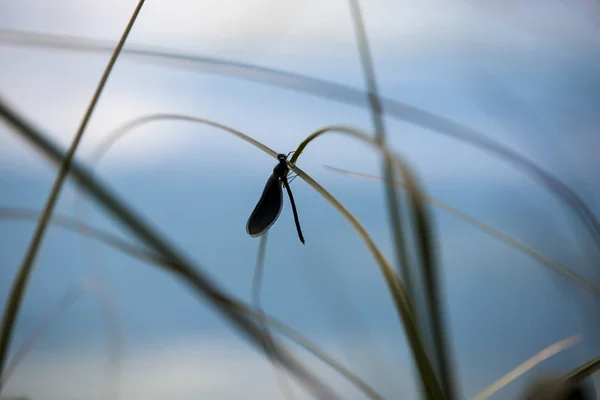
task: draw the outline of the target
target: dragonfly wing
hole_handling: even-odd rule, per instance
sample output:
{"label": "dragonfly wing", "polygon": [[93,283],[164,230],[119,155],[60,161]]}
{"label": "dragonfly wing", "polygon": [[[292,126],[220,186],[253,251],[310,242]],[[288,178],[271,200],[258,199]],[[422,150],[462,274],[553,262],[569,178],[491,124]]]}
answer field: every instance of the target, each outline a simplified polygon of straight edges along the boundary
{"label": "dragonfly wing", "polygon": [[272,174],[267,182],[260,198],[256,206],[248,220],[246,228],[248,234],[253,237],[257,237],[265,233],[275,222],[281,213],[283,201],[281,182],[277,176],[278,175]]}

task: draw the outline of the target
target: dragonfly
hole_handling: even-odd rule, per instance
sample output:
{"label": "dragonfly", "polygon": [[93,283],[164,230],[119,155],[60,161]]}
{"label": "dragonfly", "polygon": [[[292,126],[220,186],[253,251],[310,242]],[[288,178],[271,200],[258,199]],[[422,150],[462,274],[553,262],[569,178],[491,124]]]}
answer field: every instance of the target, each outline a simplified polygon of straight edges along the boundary
{"label": "dragonfly", "polygon": [[272,173],[266,183],[260,198],[259,199],[247,222],[246,229],[247,233],[252,237],[258,237],[264,234],[277,220],[281,212],[283,205],[283,198],[282,185],[286,189],[291,204],[297,231],[300,241],[304,244],[305,242],[300,225],[297,211],[294,199],[289,184],[297,176],[293,176],[288,182],[288,175],[290,171],[287,161],[288,156],[293,152],[286,154],[277,154],[278,163],[274,168]]}

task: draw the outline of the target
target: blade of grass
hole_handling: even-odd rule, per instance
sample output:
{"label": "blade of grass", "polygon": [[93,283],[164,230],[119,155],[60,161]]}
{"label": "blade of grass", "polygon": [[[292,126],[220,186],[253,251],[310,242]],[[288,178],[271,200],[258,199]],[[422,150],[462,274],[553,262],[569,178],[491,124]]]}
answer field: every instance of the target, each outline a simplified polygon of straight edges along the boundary
{"label": "blade of grass", "polygon": [[597,356],[588,361],[564,376],[562,379],[564,381],[571,381],[575,383],[581,382],[581,381],[594,374],[600,370],[600,356]]}
{"label": "blade of grass", "polygon": [[442,398],[442,390],[436,377],[422,343],[415,324],[412,305],[401,283],[390,264],[377,247],[368,233],[359,221],[332,195],[303,171],[295,165],[290,165],[290,168],[327,200],[338,212],[340,212],[356,231],[365,243],[372,254],[382,273],[390,291],[400,320],[402,323],[421,378],[424,383],[424,387],[433,394],[433,398]]}
{"label": "blade of grass", "polygon": [[[481,132],[452,120],[401,102],[382,97],[383,112],[391,118],[411,124],[451,137],[468,145],[490,153],[533,177],[572,212],[581,222],[596,245],[597,250],[600,250],[600,222],[586,203],[569,186],[522,155],[499,142],[494,141]],[[347,104],[360,107],[368,106],[363,92],[352,87],[286,71],[267,68],[251,64],[235,62],[223,59],[165,52],[161,50],[129,46],[123,53],[148,62],[155,61],[164,61],[170,65],[189,67],[193,69],[204,68],[205,72],[225,75],[299,91]],[[5,29],[0,29],[0,41],[4,43],[81,51],[103,52],[112,51],[112,47],[105,42],[87,38]]]}
{"label": "blade of grass", "polygon": [[[598,298],[600,298],[600,288],[571,270],[570,268],[546,257],[518,241],[488,225],[481,222],[466,214],[459,211],[445,203],[424,195],[423,200],[443,209],[462,220],[489,235],[522,252],[541,264],[550,268],[553,272],[566,278]],[[328,167],[329,168],[347,174],[369,179],[382,181],[383,179],[362,174],[358,174],[336,168]],[[583,320],[585,326],[591,321],[584,317]],[[592,322],[596,315],[592,312],[590,317]],[[397,185],[404,186],[401,182],[396,182]]]}
{"label": "blade of grass", "polygon": [[474,400],[484,400],[492,395],[516,379],[530,370],[543,361],[573,346],[582,340],[582,335],[573,335],[549,346],[527,360],[474,397]]}
{"label": "blade of grass", "polygon": [[[254,146],[259,148],[274,157],[276,153],[261,143],[234,129],[225,125],[206,119],[184,115],[172,114],[153,114],[140,117],[126,123],[106,134],[101,142],[97,145],[88,158],[88,164],[90,168],[95,168],[101,160],[107,153],[121,138],[132,130],[144,124],[155,122],[162,120],[178,120],[205,124],[220,129],[222,129],[231,133]],[[79,201],[79,195],[74,203],[75,214],[80,214],[80,219],[85,220],[85,203]],[[257,274],[261,275],[262,271]],[[256,281],[257,275],[254,276]]]}
{"label": "blade of grass", "polygon": [[[71,166],[70,173],[76,181],[80,185],[117,219],[145,244],[152,248],[163,257],[173,262],[171,272],[180,278],[208,301],[256,346],[260,346],[264,338],[261,330],[238,309],[234,307],[231,298],[204,274],[196,270],[191,262],[185,259],[181,252],[177,250],[158,234],[144,221],[129,208],[124,205],[123,201],[98,182],[94,177],[74,159]],[[0,98],[0,116],[15,129],[18,134],[55,163],[60,164],[64,160],[65,156],[59,148],[45,137],[31,124],[15,112]],[[281,357],[284,361],[284,365],[318,397],[332,399],[339,398],[328,387],[321,382],[297,360],[277,344]]]}
{"label": "blade of grass", "polygon": [[[367,34],[358,0],[348,0],[362,69],[367,90],[367,98],[371,114],[371,118],[375,133],[375,138],[379,145],[384,146],[386,137],[386,131],[381,103]],[[394,170],[388,157],[384,154],[383,166],[387,207],[391,227],[397,266],[399,276],[403,276],[403,282],[414,307],[422,306],[417,301],[414,285],[415,278],[412,271],[414,267],[410,265],[408,255],[408,248],[402,223],[400,219],[400,200],[392,183],[395,181]],[[432,336],[421,334],[422,338],[426,344],[430,359],[437,359],[435,343],[427,339]],[[430,321],[418,317],[416,322],[422,334],[428,330]],[[440,370],[440,366],[437,362],[434,367],[445,392],[449,389],[445,384],[444,373]],[[427,399],[432,399],[433,394],[425,387],[420,387]],[[415,313],[415,315],[429,315],[426,313]]]}
{"label": "blade of grass", "polygon": [[[571,270],[569,267],[551,259],[532,248],[488,225],[440,200],[424,195],[423,200],[445,211],[486,234],[523,253],[536,261],[549,268],[554,272],[566,278],[600,299],[600,288]],[[365,174],[350,171],[326,165],[325,167],[331,170],[347,175],[375,181],[382,182],[383,178]],[[407,186],[403,183],[396,180],[395,185],[402,187]]]}
{"label": "blade of grass", "polygon": [[[70,165],[91,116],[120,52],[145,1],[139,0],[117,45],[114,50],[76,133],[68,151],[61,164],[57,176],[47,200],[43,211],[16,277],[13,282],[3,314],[2,324],[0,328],[0,374],[4,373],[4,368],[10,345],[14,326],[27,285],[28,279],[44,236],[47,224],[50,218],[64,182],[69,171]],[[0,381],[0,394],[4,387]]]}
{"label": "blade of grass", "polygon": [[[428,346],[430,360],[435,360],[434,366],[446,399],[451,400],[457,398],[457,392],[454,382],[453,371],[450,360],[450,351],[448,346],[442,313],[438,272],[426,214],[420,207],[421,201],[411,202],[413,211],[412,215],[416,222],[422,266],[419,272],[416,266],[411,266],[408,262],[407,252],[408,248],[400,219],[400,210],[399,200],[393,182],[395,181],[394,170],[388,157],[384,152],[384,175],[388,209],[391,222],[399,271],[404,275],[405,286],[415,307],[421,312],[415,312],[416,320],[422,339]],[[377,87],[375,73],[367,36],[358,0],[349,0],[361,61],[367,87],[369,101],[376,139],[380,147],[385,144],[386,129],[382,116],[383,112]],[[416,274],[422,273],[421,279],[425,285],[425,305],[418,300],[423,298],[416,291]],[[422,388],[422,392],[426,394],[428,398],[434,398],[427,388]]]}
{"label": "blade of grass", "polygon": [[[432,393],[435,398],[442,398],[442,391],[425,352],[414,324],[414,319],[410,300],[388,261],[384,257],[359,221],[336,199],[310,177],[304,173],[301,177],[329,202],[349,221],[351,226],[355,229],[373,256],[382,273],[390,291],[397,311],[408,335],[410,345],[414,352],[415,359],[422,378],[427,383],[423,386]],[[132,129],[144,124],[161,120],[179,120],[206,124],[223,130],[230,133],[264,151],[275,158],[277,153],[243,133],[232,128],[207,119],[177,114],[167,114],[163,113],[139,117],[124,124],[110,133],[98,147],[96,152],[92,153],[92,161],[103,155],[116,141]],[[386,149],[379,146],[369,136],[362,132],[351,128],[339,127],[328,127],[310,136],[301,144],[291,160],[295,161],[306,145],[314,138],[327,131],[337,130],[355,136],[370,143],[383,152],[389,157],[393,157]],[[406,175],[408,168],[400,161],[393,159]],[[292,170],[297,173],[294,166],[290,160],[289,165]]]}
{"label": "blade of grass", "polygon": [[[439,365],[439,373],[449,373],[450,365],[442,362],[440,354],[444,353],[449,364],[449,352],[440,350],[447,348],[446,340],[442,334],[442,328],[438,325],[441,320],[441,307],[432,305],[440,303],[437,297],[439,290],[434,286],[437,284],[434,271],[435,265],[430,225],[425,208],[422,204],[422,196],[421,191],[411,170],[401,158],[391,153],[380,141],[374,140],[358,129],[342,126],[328,126],[317,131],[307,137],[299,146],[290,160],[290,163],[295,163],[308,144],[318,137],[329,132],[336,132],[345,134],[366,142],[372,145],[386,157],[394,162],[394,166],[400,170],[406,182],[418,233],[421,244],[420,249],[425,273],[424,280],[428,286],[430,299],[429,308],[432,313],[437,313],[436,317],[432,318],[433,323],[432,327],[435,346],[434,353]],[[427,396],[437,398],[454,395],[445,393],[446,387],[432,386],[431,367],[428,361],[420,360],[424,355],[421,341],[425,331],[417,327],[415,332],[408,331],[415,328],[413,319],[408,325],[407,320],[403,319],[413,354],[419,370],[424,390]],[[415,317],[412,303],[407,299],[407,306],[410,310],[411,318]],[[450,380],[446,376],[443,380]],[[404,290],[401,287],[395,290]],[[454,389],[449,388],[452,394]]]}
{"label": "blade of grass", "polygon": [[[98,229],[78,220],[59,213],[54,213],[49,223],[67,230],[77,233],[82,236],[94,239],[109,246],[134,257],[141,258],[147,261],[155,263],[165,262],[161,256],[153,251],[136,245],[128,243],[116,236]],[[7,219],[24,221],[37,220],[40,214],[38,211],[26,208],[18,207],[10,207],[2,206],[0,209],[0,219]]]}
{"label": "blade of grass", "polygon": [[[93,239],[111,248],[136,259],[166,270],[172,273],[173,262],[165,259],[156,254],[152,251],[138,245],[131,244],[112,234],[108,233],[72,218],[58,213],[54,213],[49,223],[53,225],[73,232],[83,237]],[[256,320],[262,318],[273,329],[275,329],[292,340],[329,366],[352,383],[356,388],[370,398],[376,400],[380,400],[384,398],[359,377],[353,373],[297,331],[286,325],[282,322],[244,303],[240,300],[233,300],[234,306]],[[0,219],[8,219],[22,221],[35,221],[39,215],[38,211],[30,209],[17,207],[0,207]]]}
{"label": "blade of grass", "polygon": [[223,130],[232,134],[264,152],[274,158],[276,158],[278,153],[266,146],[262,143],[245,134],[240,131],[208,119],[181,114],[167,113],[156,113],[143,116],[130,120],[107,134],[91,154],[88,159],[89,165],[94,165],[119,139],[133,129],[149,123],[160,121],[184,121],[203,124]]}

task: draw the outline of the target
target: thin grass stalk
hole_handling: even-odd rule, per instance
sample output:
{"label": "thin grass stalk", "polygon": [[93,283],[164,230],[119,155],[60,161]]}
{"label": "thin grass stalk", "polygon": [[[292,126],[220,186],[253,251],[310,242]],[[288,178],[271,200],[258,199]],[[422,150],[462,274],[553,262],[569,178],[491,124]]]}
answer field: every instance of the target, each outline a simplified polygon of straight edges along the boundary
{"label": "thin grass stalk", "polygon": [[[27,285],[30,274],[45,233],[47,224],[53,211],[61,189],[67,175],[77,148],[114,65],[123,46],[144,3],[144,0],[139,0],[135,9],[105,69],[98,85],[67,153],[62,161],[55,181],[52,187],[39,221],[36,227],[22,263],[13,282],[3,314],[2,324],[0,328],[0,375],[3,372],[11,341],[14,326]],[[0,381],[0,394],[4,387]]]}
{"label": "thin grass stalk", "polygon": [[582,340],[582,335],[573,335],[561,340],[545,348],[518,366],[488,387],[474,397],[474,400],[485,400],[501,389],[509,384],[545,360],[573,346]]}
{"label": "thin grass stalk", "polygon": [[251,297],[251,302],[258,314],[258,321],[263,330],[265,337],[265,341],[263,345],[265,353],[271,362],[276,381],[280,388],[285,399],[296,399],[291,387],[280,370],[276,366],[272,361],[273,357],[279,358],[276,348],[273,344],[271,335],[265,314],[262,308],[260,298],[262,278],[264,274],[264,267],[268,237],[268,230],[260,238],[254,275],[252,284]]}
{"label": "thin grass stalk", "polygon": [[[138,245],[128,243],[119,237],[86,224],[68,216],[55,213],[49,223],[53,225],[97,241],[113,249],[138,260],[163,269],[167,272],[172,273],[174,268],[180,268],[171,261],[164,259],[152,251]],[[346,379],[369,398],[375,400],[383,400],[383,397],[357,375],[353,373],[300,333],[272,316],[270,316],[239,300],[233,300],[235,307],[256,320],[261,318],[273,329],[277,330],[283,335],[292,340],[336,371]],[[8,219],[22,221],[35,221],[39,215],[38,211],[26,208],[6,207],[0,207],[0,219]]]}
{"label": "thin grass stalk", "polygon": [[[264,338],[261,330],[237,308],[230,297],[206,276],[198,271],[182,254],[152,229],[114,194],[102,185],[85,169],[73,159],[70,172],[76,182],[80,185],[115,217],[143,242],[164,258],[171,261],[174,267],[171,271],[179,277],[214,306],[241,332],[255,345],[260,346]],[[55,163],[61,164],[65,157],[59,148],[47,139],[31,124],[16,113],[0,98],[0,115],[10,126],[14,127],[18,134]],[[319,398],[336,399],[337,395],[322,383],[287,352],[279,348],[280,355],[285,366]]]}
{"label": "thin grass stalk", "polygon": [[[536,261],[552,270],[553,272],[566,278],[599,299],[600,299],[600,287],[599,287],[573,271],[569,267],[558,262],[542,254],[512,237],[455,208],[448,204],[432,197],[423,195],[423,200],[445,211],[487,235],[517,250]],[[383,182],[383,178],[365,174],[350,171],[326,165],[325,167],[334,171],[347,175],[376,181]],[[406,184],[396,181],[395,184],[399,187],[406,187]]]}
{"label": "thin grass stalk", "polygon": [[[593,240],[597,250],[600,251],[600,223],[592,210],[569,186],[522,155],[499,142],[494,141],[481,132],[447,118],[389,98],[381,97],[384,113],[394,119],[418,126],[431,131],[451,137],[468,145],[490,153],[533,177],[578,218]],[[217,58],[174,53],[156,49],[128,46],[122,53],[147,62],[163,61],[168,64],[195,70],[204,68],[204,72],[224,75],[307,93],[316,96],[363,108],[368,107],[363,92],[349,86],[295,73]],[[9,29],[0,29],[0,42],[11,44],[79,51],[103,52],[112,51],[112,47],[104,41],[87,38]]]}
{"label": "thin grass stalk", "polygon": [[424,385],[434,398],[442,398],[442,392],[436,377],[422,343],[414,320],[414,316],[411,302],[405,290],[390,264],[377,247],[370,236],[359,221],[333,196],[303,171],[294,165],[290,165],[290,168],[334,206],[344,217],[358,233],[361,238],[367,245],[367,247],[374,257],[376,262],[380,268],[393,300],[398,316],[404,327],[410,347],[414,357],[420,376],[424,383]]}
{"label": "thin grass stalk", "polygon": [[564,381],[570,381],[576,383],[580,382],[594,374],[600,370],[600,356],[596,356],[587,362],[583,364],[561,378]]}
{"label": "thin grass stalk", "polygon": [[[479,221],[467,215],[440,201],[424,196],[425,201],[432,203],[454,215],[485,233],[524,253],[539,262],[548,267],[554,272],[565,277],[574,283],[578,285],[596,297],[600,299],[600,288],[572,271],[567,267],[542,255],[536,251],[526,246],[518,241]],[[333,168],[335,170],[356,176],[364,177],[381,181],[383,179],[362,174],[356,174],[351,172]],[[504,385],[508,384],[511,381],[505,381]],[[398,186],[403,184],[397,182]],[[509,380],[509,377],[504,378]],[[588,321],[584,320],[584,323]]]}
{"label": "thin grass stalk", "polygon": [[[438,364],[438,371],[440,380],[444,389],[445,399],[455,399],[457,395],[454,379],[455,372],[452,367],[450,345],[448,338],[448,333],[445,329],[445,324],[440,284],[440,274],[437,260],[433,228],[425,204],[421,199],[420,190],[409,191],[410,198],[411,213],[418,239],[417,245],[422,263],[422,270],[426,291],[428,308],[434,345],[433,352]],[[404,173],[408,186],[418,187],[418,183],[409,169]]]}
{"label": "thin grass stalk", "polygon": [[[421,245],[421,259],[423,263],[423,276],[426,286],[426,293],[428,313],[416,320],[423,339],[429,338],[426,332],[431,330],[433,341],[426,340],[430,347],[430,358],[436,360],[437,373],[443,389],[445,398],[452,400],[456,397],[449,357],[449,351],[444,333],[444,324],[442,320],[437,271],[432,247],[427,229],[423,229],[426,217],[424,211],[419,208],[421,201],[412,202],[415,213],[418,230],[418,235]],[[379,146],[385,146],[386,130],[383,118],[383,113],[367,34],[358,0],[349,0],[355,34],[367,88],[372,120],[375,130],[375,138]],[[418,273],[415,267],[411,267],[408,262],[406,241],[400,217],[398,197],[393,183],[395,179],[392,164],[388,157],[384,154],[384,175],[388,209],[391,223],[399,272],[403,274],[406,287],[414,306],[419,306],[417,302],[419,298],[415,292],[414,277],[411,271]],[[422,388],[422,392],[431,398],[427,388]]]}
{"label": "thin grass stalk", "polygon": [[[383,256],[373,243],[373,248],[370,248],[377,260],[380,255],[385,262],[378,262],[391,292],[395,300],[396,308],[403,323],[420,376],[423,390],[428,398],[444,398],[444,392],[438,381],[422,342],[422,333],[420,334],[415,319],[413,305],[403,286]],[[321,129],[308,136],[299,146],[290,160],[290,164],[293,166],[302,152],[310,142],[325,133],[330,132],[344,133],[367,142],[372,145],[382,153],[384,157],[394,161],[395,165],[409,181],[409,192],[413,191],[421,193],[410,170],[399,157],[393,155],[386,147],[381,145],[379,141],[372,139],[368,135],[357,129],[341,126],[330,126]],[[327,192],[315,182],[306,181],[319,191]],[[346,216],[346,211],[341,205],[333,205]],[[413,201],[421,202],[418,194],[413,197]],[[355,225],[355,229],[362,235],[361,227]],[[367,236],[362,238],[366,242],[372,239]],[[297,174],[300,169],[293,169]],[[350,217],[349,222],[354,223]],[[424,212],[423,208],[418,211]]]}
{"label": "thin grass stalk", "polygon": [[[359,54],[360,61],[367,90],[366,96],[370,111],[376,139],[380,145],[384,145],[386,138],[386,130],[383,118],[383,109],[381,103],[367,35],[363,20],[362,14],[358,0],[349,0],[349,6]],[[387,208],[390,217],[396,260],[399,276],[403,276],[403,283],[413,302],[415,298],[414,293],[412,271],[409,261],[405,235],[402,223],[400,219],[400,200],[391,183],[395,181],[394,172],[389,159],[384,156],[383,166],[386,198],[388,207]]]}
{"label": "thin grass stalk", "polygon": [[156,113],[139,117],[129,121],[108,133],[103,139],[94,152],[89,155],[89,163],[93,165],[107,152],[109,148],[113,146],[123,135],[135,128],[152,122],[173,120],[174,121],[184,121],[203,124],[217,128],[228,132],[245,141],[253,146],[258,148],[272,157],[276,158],[278,153],[266,146],[262,143],[245,134],[240,131],[230,127],[205,118],[195,117],[183,114],[167,113]]}

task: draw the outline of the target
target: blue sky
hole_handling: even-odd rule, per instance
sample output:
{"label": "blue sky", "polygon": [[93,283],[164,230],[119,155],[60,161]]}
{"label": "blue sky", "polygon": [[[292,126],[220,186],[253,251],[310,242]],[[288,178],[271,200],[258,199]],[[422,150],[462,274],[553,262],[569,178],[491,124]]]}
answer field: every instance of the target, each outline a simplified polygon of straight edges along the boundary
{"label": "blue sky", "polygon": [[[528,7],[456,2],[375,1],[363,5],[382,94],[468,125],[527,156],[571,185],[596,213],[600,211],[597,175],[600,119],[593,105],[600,101],[598,22],[585,6],[567,8],[559,2],[530,2]],[[124,355],[120,381],[122,398],[282,398],[267,361],[184,286],[164,273],[107,248],[58,229],[50,229],[43,244],[17,326],[15,346],[21,343],[66,289],[92,274],[101,276],[122,321]],[[95,167],[100,178],[235,296],[249,299],[258,240],[248,237],[244,227],[275,161],[240,140],[209,127],[181,122],[160,122],[139,127],[117,143]],[[339,214],[299,178],[292,185],[307,245],[298,242],[288,201],[270,233],[262,300],[265,309],[322,345],[389,397],[416,398],[416,388],[404,337],[382,278],[364,245]],[[598,353],[598,327],[581,322],[594,313],[594,300],[531,260],[439,210],[432,208],[444,281],[445,300],[463,396],[470,397],[543,348],[572,334],[583,333],[584,342],[543,364],[541,368],[569,369]],[[148,2],[127,43],[184,53],[226,58],[309,75],[362,89],[363,83],[346,2],[196,2]],[[78,156],[84,163],[111,130],[138,116],[159,112],[190,114],[233,126],[280,152],[292,151],[310,132],[335,123],[371,130],[368,110],[267,85],[171,66],[142,63],[124,55],[117,64],[87,130]],[[388,118],[389,141],[415,170],[428,193],[505,232],[599,283],[600,277],[590,266],[594,253],[581,226],[547,192],[508,163],[437,133]],[[109,56],[8,45],[1,31],[0,95],[66,147],[78,123]],[[8,393],[29,393],[35,398],[101,398],[109,380],[105,371],[106,335],[99,301],[90,294],[76,303],[37,343],[6,388]],[[358,217],[390,260],[394,257],[381,184],[340,175],[324,168],[324,164],[380,176],[378,156],[361,143],[333,134],[310,146],[297,163]],[[0,29],[23,29],[117,41],[135,1],[78,2],[29,0],[1,4]],[[0,124],[0,206],[42,208],[56,172],[5,125]],[[34,223],[0,221],[0,294],[3,299],[34,229]],[[122,235],[127,234],[93,204],[81,215],[81,197],[68,185],[56,209]],[[496,395],[496,399],[514,397],[524,379]],[[360,396],[331,376],[346,399]],[[329,378],[332,373],[308,357],[309,364]]]}

